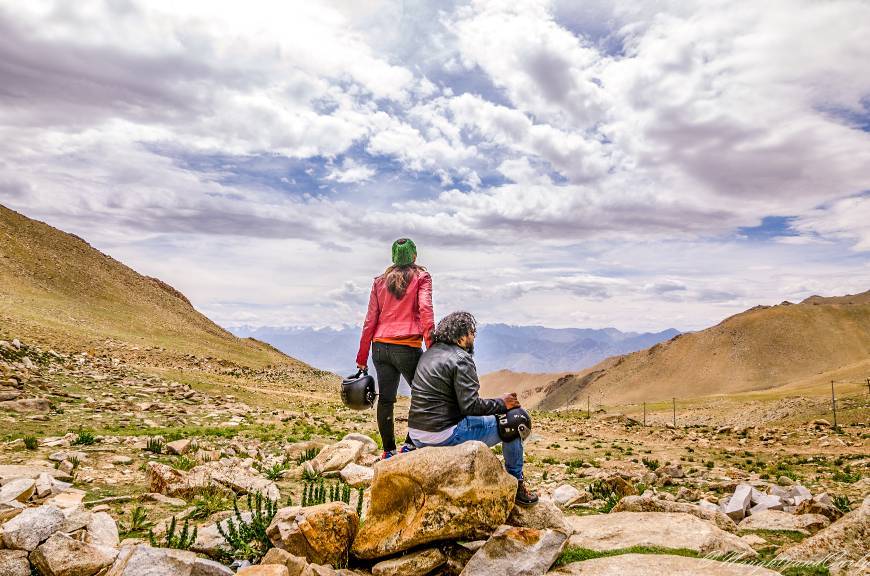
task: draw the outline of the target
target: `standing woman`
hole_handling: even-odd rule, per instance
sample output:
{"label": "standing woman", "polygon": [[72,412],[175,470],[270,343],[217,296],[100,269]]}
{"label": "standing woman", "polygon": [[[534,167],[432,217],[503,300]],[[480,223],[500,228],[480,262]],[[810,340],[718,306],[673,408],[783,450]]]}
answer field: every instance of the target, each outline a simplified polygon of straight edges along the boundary
{"label": "standing woman", "polygon": [[[377,406],[377,421],[384,451],[381,458],[386,459],[396,454],[396,445],[393,421],[393,415],[400,375],[410,384],[413,378],[425,342],[427,349],[431,344],[431,333],[434,327],[434,315],[432,303],[432,283],[430,274],[423,267],[416,264],[417,250],[413,241],[403,237],[392,244],[392,264],[382,275],[374,278],[366,318],[363,325],[357,361],[358,368],[366,370],[370,345],[377,375],[379,394]],[[403,446],[402,451],[413,449],[410,445],[407,449]]]}

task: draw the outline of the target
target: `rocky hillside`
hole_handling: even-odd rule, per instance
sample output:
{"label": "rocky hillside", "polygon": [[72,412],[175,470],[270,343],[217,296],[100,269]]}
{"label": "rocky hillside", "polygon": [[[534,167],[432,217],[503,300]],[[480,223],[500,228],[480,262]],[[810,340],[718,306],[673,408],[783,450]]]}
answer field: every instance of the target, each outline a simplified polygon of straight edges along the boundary
{"label": "rocky hillside", "polygon": [[[527,509],[513,504],[516,481],[504,471],[501,455],[479,443],[419,450],[379,462],[373,413],[346,410],[332,398],[318,398],[316,389],[249,394],[249,400],[268,403],[257,407],[241,396],[203,391],[100,355],[57,353],[17,340],[0,345],[0,575],[142,576],[146,574],[324,576],[543,574],[777,574],[748,565],[701,560],[712,552],[740,553],[748,560],[772,561],[779,554],[814,562],[837,550],[853,565],[862,555],[868,524],[867,400],[841,414],[839,430],[820,418],[809,420],[816,407],[806,406],[797,422],[768,417],[758,426],[704,425],[670,428],[666,414],[656,413],[647,427],[623,415],[569,412],[536,413],[534,434],[525,442],[525,479],[543,495],[540,503]],[[405,399],[398,406],[397,434],[404,436]],[[747,405],[717,410],[738,416],[750,411]],[[789,576],[826,574],[815,567]]]}
{"label": "rocky hillside", "polygon": [[209,363],[220,370],[235,367],[258,369],[271,365],[291,366],[302,378],[316,373],[307,366],[261,342],[235,337],[197,311],[182,293],[158,279],[144,276],[90,246],[85,240],[0,206],[0,318],[0,338],[19,338],[63,352],[98,351],[110,348],[112,355],[162,367],[202,369]]}
{"label": "rocky hillside", "polygon": [[537,380],[533,391],[536,405],[545,409],[584,402],[588,394],[595,403],[611,405],[645,401],[655,401],[787,388],[800,389],[805,393],[822,392],[831,381],[862,381],[870,372],[870,291],[859,295],[828,298],[814,296],[798,304],[786,302],[775,306],[759,306],[728,318],[717,325],[699,332],[683,334],[645,350],[608,359],[586,370],[569,376],[555,374],[546,385]]}

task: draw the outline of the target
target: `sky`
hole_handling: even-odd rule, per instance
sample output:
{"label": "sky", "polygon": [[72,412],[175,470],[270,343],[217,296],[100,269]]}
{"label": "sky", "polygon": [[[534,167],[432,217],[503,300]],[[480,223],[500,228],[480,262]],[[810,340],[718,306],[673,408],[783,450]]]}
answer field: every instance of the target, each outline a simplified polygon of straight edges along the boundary
{"label": "sky", "polygon": [[263,2],[138,0],[0,1],[0,203],[74,234],[142,273],[158,277],[183,291],[200,310],[224,326],[335,326],[361,323],[372,279],[389,265],[390,243],[411,236],[434,280],[436,316],[464,308],[484,322],[639,330],[702,329],[751,306],[870,290],[870,2],[845,0],[618,2],[544,0]]}

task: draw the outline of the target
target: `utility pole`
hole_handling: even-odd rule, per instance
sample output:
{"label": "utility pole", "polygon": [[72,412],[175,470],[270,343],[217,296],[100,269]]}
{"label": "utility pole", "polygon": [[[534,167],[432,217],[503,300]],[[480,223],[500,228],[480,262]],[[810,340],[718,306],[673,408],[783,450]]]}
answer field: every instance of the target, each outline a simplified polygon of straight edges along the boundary
{"label": "utility pole", "polygon": [[645,428],[646,424],[646,404],[644,401],[643,406],[643,425]]}
{"label": "utility pole", "polygon": [[870,392],[870,378],[869,376],[866,380],[868,391],[869,394]]}
{"label": "utility pole", "polygon": [[590,395],[587,395],[587,419],[591,418],[590,403]]}
{"label": "utility pole", "polygon": [[834,380],[832,380],[831,383],[832,406],[833,414],[833,427],[835,431],[838,429],[837,421],[836,402],[834,387]]}
{"label": "utility pole", "polygon": [[675,397],[672,397],[673,409],[673,427],[676,428],[676,410]]}

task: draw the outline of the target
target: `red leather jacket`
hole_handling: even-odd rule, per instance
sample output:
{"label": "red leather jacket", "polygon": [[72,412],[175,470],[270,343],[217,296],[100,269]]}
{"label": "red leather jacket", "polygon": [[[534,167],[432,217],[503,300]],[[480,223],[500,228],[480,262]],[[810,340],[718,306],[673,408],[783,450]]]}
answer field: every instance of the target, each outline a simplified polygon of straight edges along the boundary
{"label": "red leather jacket", "polygon": [[363,325],[357,361],[361,366],[367,364],[370,347],[373,340],[377,338],[392,338],[410,336],[422,336],[428,349],[431,345],[431,333],[434,327],[434,315],[432,303],[432,281],[429,272],[419,272],[410,282],[403,298],[397,299],[388,289],[384,277],[376,277],[373,283],[366,317]]}

